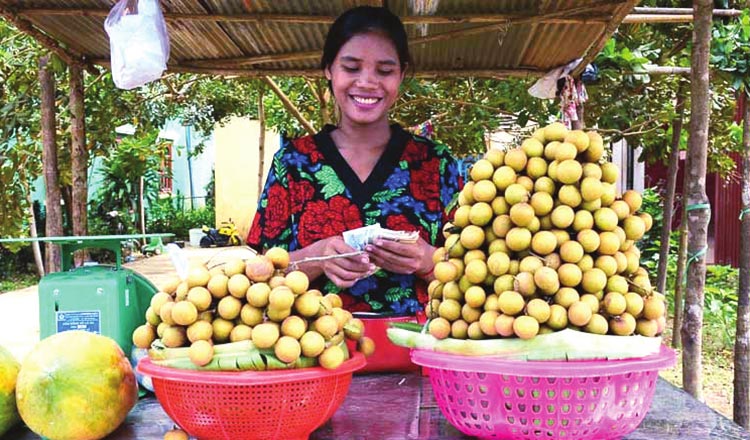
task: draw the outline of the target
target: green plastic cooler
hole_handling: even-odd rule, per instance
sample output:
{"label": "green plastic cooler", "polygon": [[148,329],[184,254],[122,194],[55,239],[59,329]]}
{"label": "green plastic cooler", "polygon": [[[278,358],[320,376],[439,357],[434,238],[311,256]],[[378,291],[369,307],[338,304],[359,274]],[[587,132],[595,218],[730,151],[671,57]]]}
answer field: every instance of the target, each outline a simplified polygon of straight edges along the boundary
{"label": "green plastic cooler", "polygon": [[[48,237],[36,239],[60,245],[62,253],[61,271],[44,276],[38,286],[39,302],[40,337],[43,339],[53,334],[69,330],[83,330],[107,336],[115,340],[126,354],[130,355],[132,347],[132,331],[145,322],[145,313],[150,304],[150,299],[157,289],[149,280],[133,270],[120,266],[122,241],[134,239],[171,236],[171,234],[145,234],[137,235],[74,237]],[[115,253],[115,265],[98,264],[72,268],[73,254],[78,249],[107,249]],[[22,239],[16,241],[32,241]]]}

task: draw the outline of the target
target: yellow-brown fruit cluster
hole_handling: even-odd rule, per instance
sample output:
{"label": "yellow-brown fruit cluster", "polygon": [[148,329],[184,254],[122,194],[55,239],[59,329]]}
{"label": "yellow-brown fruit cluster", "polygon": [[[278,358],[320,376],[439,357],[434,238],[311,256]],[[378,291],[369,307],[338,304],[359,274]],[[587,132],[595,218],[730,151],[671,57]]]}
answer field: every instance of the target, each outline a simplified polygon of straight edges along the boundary
{"label": "yellow-brown fruit cluster", "polygon": [[630,190],[619,196],[615,185],[619,176],[618,166],[603,160],[604,148],[602,137],[594,131],[569,130],[559,122],[537,130],[518,147],[505,151],[492,149],[470,169],[470,179],[459,195],[453,222],[443,228],[447,243],[434,254],[436,279],[429,286],[430,301],[425,310],[431,319],[430,332],[437,338],[533,337],[538,334],[572,328],[597,334],[657,336],[666,325],[664,296],[652,290],[646,269],[640,267],[640,252],[635,244],[651,227],[653,219],[646,213],[638,213],[643,200],[638,192]]}
{"label": "yellow-brown fruit cluster", "polygon": [[364,324],[342,308],[341,298],[335,294],[324,295],[318,290],[309,288],[309,280],[305,273],[295,270],[289,271],[289,253],[282,248],[271,248],[263,255],[256,255],[246,260],[234,259],[209,270],[204,264],[192,265],[185,280],[175,278],[154,295],[146,312],[146,323],[133,332],[133,343],[140,348],[149,348],[158,337],[166,348],[190,347],[190,359],[198,366],[208,365],[214,355],[213,345],[248,340],[258,349],[272,349],[276,357],[283,363],[292,364],[301,356],[318,359],[320,365],[330,369],[338,367],[346,358],[346,352],[341,346],[345,337],[357,341],[363,352],[371,351],[371,342],[364,334]]}

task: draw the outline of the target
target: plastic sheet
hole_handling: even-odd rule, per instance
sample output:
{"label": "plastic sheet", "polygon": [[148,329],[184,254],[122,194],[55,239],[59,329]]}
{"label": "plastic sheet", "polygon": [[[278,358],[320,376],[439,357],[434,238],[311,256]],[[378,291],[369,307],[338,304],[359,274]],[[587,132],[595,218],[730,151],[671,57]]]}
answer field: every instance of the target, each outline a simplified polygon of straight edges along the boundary
{"label": "plastic sheet", "polygon": [[135,88],[160,78],[162,74],[166,69],[169,56],[169,40],[166,25],[158,0],[119,0],[109,13],[104,26],[110,39],[111,57],[111,66],[114,83],[118,88],[125,89]]}

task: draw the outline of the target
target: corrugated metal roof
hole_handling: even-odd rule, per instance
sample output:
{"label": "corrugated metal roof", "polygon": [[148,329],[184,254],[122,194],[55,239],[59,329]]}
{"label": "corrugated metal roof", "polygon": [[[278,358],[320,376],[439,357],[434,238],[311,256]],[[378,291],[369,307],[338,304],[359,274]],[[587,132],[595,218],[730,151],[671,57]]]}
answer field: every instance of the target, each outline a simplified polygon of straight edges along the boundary
{"label": "corrugated metal roof", "polygon": [[[489,76],[540,74],[599,48],[638,0],[392,0],[384,3],[404,20],[410,38],[416,73]],[[161,0],[166,15],[171,45],[170,70],[255,75],[273,73],[285,75],[318,73],[319,53],[331,20],[351,6],[383,3],[373,0],[340,0],[324,1],[302,0]],[[74,52],[98,63],[107,64],[109,55],[108,38],[103,28],[104,17],[115,2],[106,0],[1,0],[0,12],[13,20],[26,20]]]}

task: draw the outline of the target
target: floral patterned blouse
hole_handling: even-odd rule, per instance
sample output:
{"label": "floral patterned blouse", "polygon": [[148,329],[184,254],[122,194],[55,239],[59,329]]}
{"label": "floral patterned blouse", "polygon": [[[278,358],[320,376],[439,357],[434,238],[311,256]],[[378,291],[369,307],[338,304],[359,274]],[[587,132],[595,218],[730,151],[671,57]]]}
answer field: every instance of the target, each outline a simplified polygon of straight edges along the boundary
{"label": "floral patterned blouse", "polygon": [[[347,230],[378,223],[384,228],[407,231],[417,231],[424,240],[436,247],[443,243],[441,227],[447,220],[446,208],[462,186],[457,160],[452,157],[448,147],[408,133],[397,125],[391,125],[391,136],[385,151],[366,181],[362,183],[340,154],[330,135],[336,127],[328,125],[318,134],[285,142],[274,157],[247,241],[251,247],[261,250],[276,246],[292,251],[306,247],[319,240],[341,234]],[[334,292],[341,296],[347,310],[412,316],[427,301],[426,282],[414,274],[396,274],[381,269],[369,277],[362,279],[343,291],[323,275],[311,283],[311,287],[317,288],[325,293]]]}

